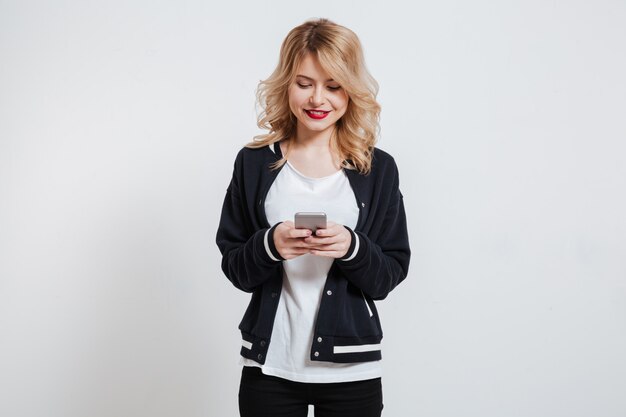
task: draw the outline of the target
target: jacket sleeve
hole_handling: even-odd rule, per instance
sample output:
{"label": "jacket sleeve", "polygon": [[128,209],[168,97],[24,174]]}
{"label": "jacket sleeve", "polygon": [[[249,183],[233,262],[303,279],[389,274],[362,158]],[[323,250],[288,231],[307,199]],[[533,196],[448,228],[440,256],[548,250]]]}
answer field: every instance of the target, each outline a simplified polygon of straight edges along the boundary
{"label": "jacket sleeve", "polygon": [[235,169],[224,200],[216,237],[216,242],[222,255],[221,267],[225,275],[235,287],[246,292],[252,292],[255,288],[280,271],[282,258],[278,253],[273,243],[273,232],[277,224],[270,228],[262,228],[254,230],[251,219],[247,216],[247,210],[240,192],[242,185],[240,178],[242,174],[240,154],[235,163]]}
{"label": "jacket sleeve", "polygon": [[375,240],[363,232],[356,232],[348,228],[353,235],[358,235],[358,246],[357,253],[349,260],[339,259],[335,261],[348,280],[373,299],[378,300],[384,299],[397,285],[405,279],[408,273],[411,252],[409,244],[407,225],[402,193],[400,192],[397,168],[394,163],[394,174],[390,198],[385,209],[379,211],[383,214],[376,220],[380,222]]}

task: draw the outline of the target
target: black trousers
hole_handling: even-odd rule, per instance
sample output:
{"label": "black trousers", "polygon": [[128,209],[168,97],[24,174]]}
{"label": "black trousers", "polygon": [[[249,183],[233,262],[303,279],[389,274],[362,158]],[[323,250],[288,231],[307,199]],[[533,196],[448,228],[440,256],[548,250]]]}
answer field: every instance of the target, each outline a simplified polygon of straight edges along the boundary
{"label": "black trousers", "polygon": [[258,367],[243,366],[239,395],[239,408],[241,417],[307,417],[309,403],[314,406],[315,417],[380,417],[383,407],[381,378],[358,381],[335,383],[303,383],[290,381],[279,377],[264,375]]}

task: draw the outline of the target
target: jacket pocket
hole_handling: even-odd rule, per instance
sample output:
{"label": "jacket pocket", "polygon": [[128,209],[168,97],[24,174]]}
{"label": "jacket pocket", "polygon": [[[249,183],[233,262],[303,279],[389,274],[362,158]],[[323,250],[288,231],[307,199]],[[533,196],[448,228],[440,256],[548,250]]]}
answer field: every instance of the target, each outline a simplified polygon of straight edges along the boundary
{"label": "jacket pocket", "polygon": [[373,317],[373,313],[370,306],[369,305],[365,296],[362,290],[361,292],[363,299],[364,302],[366,306],[370,317]]}

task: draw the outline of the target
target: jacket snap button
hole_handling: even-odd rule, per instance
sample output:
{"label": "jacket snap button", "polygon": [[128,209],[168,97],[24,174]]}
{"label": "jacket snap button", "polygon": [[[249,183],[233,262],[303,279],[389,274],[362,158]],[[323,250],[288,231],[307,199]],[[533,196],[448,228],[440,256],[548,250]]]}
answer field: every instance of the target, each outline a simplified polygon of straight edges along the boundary
{"label": "jacket snap button", "polygon": [[323,337],[318,337],[317,340],[320,344],[321,343],[323,339],[321,338]]}
{"label": "jacket snap button", "polygon": [[317,352],[314,352],[314,356],[317,357],[319,357],[319,352],[315,351]]}
{"label": "jacket snap button", "polygon": [[263,358],[263,355],[262,354],[258,354],[257,358],[260,360],[264,359]]}
{"label": "jacket snap button", "polygon": [[332,295],[332,291],[330,290],[328,290],[327,293],[327,295]]}
{"label": "jacket snap button", "polygon": [[361,203],[363,208],[364,206],[365,208],[365,203],[364,202]]}
{"label": "jacket snap button", "polygon": [[263,339],[261,342],[260,340],[260,345],[261,347],[265,347],[266,343]]}
{"label": "jacket snap button", "polygon": [[278,295],[277,294],[276,292],[272,292],[271,295],[272,298],[274,298]]}

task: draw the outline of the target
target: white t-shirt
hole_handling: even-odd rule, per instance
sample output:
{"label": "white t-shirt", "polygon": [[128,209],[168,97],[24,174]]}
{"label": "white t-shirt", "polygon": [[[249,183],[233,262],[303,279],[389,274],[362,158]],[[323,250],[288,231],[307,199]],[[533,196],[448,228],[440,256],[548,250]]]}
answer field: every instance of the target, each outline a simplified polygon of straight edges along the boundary
{"label": "white t-shirt", "polygon": [[[316,383],[343,382],[381,377],[382,371],[380,361],[352,363],[335,363],[310,360],[310,350],[312,345],[315,321],[327,275],[335,258],[306,254],[283,262],[284,272],[282,289],[265,364],[262,365],[250,359],[242,358],[243,365],[261,367],[263,373],[299,382],[312,382]],[[302,175],[288,161],[271,186],[265,201],[265,211],[270,224],[293,219],[296,212],[326,212],[328,220],[354,229],[358,219],[359,211],[354,193],[343,170],[322,178],[313,178]]]}

